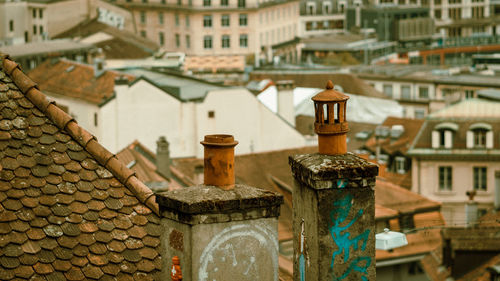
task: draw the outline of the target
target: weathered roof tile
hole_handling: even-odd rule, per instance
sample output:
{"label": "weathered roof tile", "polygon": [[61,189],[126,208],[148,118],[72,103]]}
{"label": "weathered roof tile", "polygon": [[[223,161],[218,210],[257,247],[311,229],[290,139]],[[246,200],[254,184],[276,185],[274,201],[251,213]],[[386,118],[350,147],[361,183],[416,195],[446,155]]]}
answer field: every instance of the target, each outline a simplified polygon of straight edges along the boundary
{"label": "weathered roof tile", "polygon": [[[84,130],[68,115],[49,101],[19,69],[15,63],[0,55],[0,140],[0,177],[0,280],[16,278],[35,280],[79,280],[92,279],[113,280],[151,279],[159,269],[157,265],[159,240],[156,236],[156,228],[148,225],[159,225],[159,220],[146,217],[158,214],[158,205],[151,200],[144,203],[152,194],[127,168],[97,142],[91,134]],[[8,76],[13,75],[14,84]]]}

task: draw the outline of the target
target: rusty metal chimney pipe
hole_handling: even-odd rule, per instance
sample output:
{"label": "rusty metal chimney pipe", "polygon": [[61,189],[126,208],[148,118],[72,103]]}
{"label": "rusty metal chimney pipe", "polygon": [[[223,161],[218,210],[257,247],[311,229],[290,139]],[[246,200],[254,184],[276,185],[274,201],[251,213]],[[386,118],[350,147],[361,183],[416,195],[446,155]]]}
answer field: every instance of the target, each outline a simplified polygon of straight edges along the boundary
{"label": "rusty metal chimney pipe", "polygon": [[234,148],[238,143],[232,135],[215,134],[217,135],[206,135],[203,141],[199,142],[204,146],[204,184],[218,187],[225,190],[229,190],[234,188],[235,181],[234,168]]}

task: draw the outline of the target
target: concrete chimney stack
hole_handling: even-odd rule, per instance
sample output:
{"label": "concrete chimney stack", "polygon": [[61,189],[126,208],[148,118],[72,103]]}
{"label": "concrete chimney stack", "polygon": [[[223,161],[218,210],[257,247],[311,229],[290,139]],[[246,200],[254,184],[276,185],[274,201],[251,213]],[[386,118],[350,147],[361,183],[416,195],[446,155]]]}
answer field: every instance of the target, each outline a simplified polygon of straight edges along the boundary
{"label": "concrete chimney stack", "polygon": [[229,190],[234,188],[235,181],[234,170],[234,148],[238,143],[233,136],[219,134],[217,135],[206,135],[203,141],[199,142],[204,146],[204,184],[218,187],[225,190]]}
{"label": "concrete chimney stack", "polygon": [[295,120],[294,97],[293,93],[294,87],[294,80],[281,80],[276,82],[277,94],[277,110],[278,114],[288,122],[295,128]]}
{"label": "concrete chimney stack", "polygon": [[157,171],[162,175],[165,177],[170,178],[171,176],[170,168],[171,162],[170,154],[169,149],[169,144],[165,137],[164,136],[160,136],[156,143],[157,143],[156,157],[156,161]]}
{"label": "concrete chimney stack", "polygon": [[[277,281],[279,277],[278,217],[283,199],[282,195],[242,184],[235,184],[234,165],[234,148],[238,142],[230,135],[207,135],[201,143],[205,148],[204,171],[204,184],[164,192],[156,194],[156,201],[159,205],[162,216],[161,222],[164,240],[162,251],[162,260],[169,261],[177,255],[182,272],[182,280],[215,280],[222,281],[245,280],[262,280]],[[163,268],[172,268],[171,263]],[[160,280],[169,280],[166,275]]]}
{"label": "concrete chimney stack", "polygon": [[347,121],[346,120],[346,105],[349,98],[347,95],[335,90],[332,81],[328,81],[325,90],[312,97],[315,108],[315,131],[318,135],[318,145],[320,154],[331,155],[342,155],[347,153],[347,139],[346,134],[349,130]]}

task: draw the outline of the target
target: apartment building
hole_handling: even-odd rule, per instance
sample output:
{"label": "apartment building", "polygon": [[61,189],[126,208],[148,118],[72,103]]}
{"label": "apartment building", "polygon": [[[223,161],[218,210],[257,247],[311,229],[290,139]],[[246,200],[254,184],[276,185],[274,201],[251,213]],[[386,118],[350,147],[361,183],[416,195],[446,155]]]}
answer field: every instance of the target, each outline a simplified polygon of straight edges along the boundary
{"label": "apartment building", "polygon": [[42,3],[23,1],[0,0],[0,45],[10,45],[33,41],[38,41],[47,36],[47,28],[48,22],[46,14],[46,5]]}
{"label": "apartment building", "polygon": [[494,198],[498,195],[499,189],[495,187],[495,182],[499,182],[500,170],[499,160],[500,152],[500,143],[499,138],[500,103],[478,99],[467,99],[428,116],[408,152],[412,159],[412,190],[432,200],[442,202],[442,213],[448,225],[464,225],[466,221],[466,203],[470,200],[467,192],[476,191],[474,201],[477,202],[478,215],[484,214],[488,208],[493,206]]}
{"label": "apartment building", "polygon": [[299,16],[299,4],[297,0],[285,1],[237,0],[118,0],[116,3],[132,11],[140,35],[154,41],[168,51],[183,52],[189,55],[246,55],[253,54],[259,57],[265,54],[266,50],[271,50],[270,46],[291,40],[297,35],[297,24]]}
{"label": "apartment building", "polygon": [[337,33],[344,31],[345,25],[345,12],[348,7],[354,5],[354,1],[357,5],[361,5],[361,0],[352,1],[342,0],[302,0],[300,4],[300,11],[299,34],[300,37],[306,37],[315,35],[319,35]]}
{"label": "apartment building", "polygon": [[434,66],[422,65],[387,65],[385,66],[358,66],[350,68],[352,73],[356,73],[358,77],[364,80],[378,90],[382,92],[387,96],[399,102],[404,108],[404,117],[421,119],[429,114],[441,109],[445,106],[464,100],[478,97],[478,91],[486,89],[500,89],[500,83],[495,76],[482,75],[471,73],[461,73],[460,68],[438,69]]}
{"label": "apartment building", "polygon": [[431,17],[435,19],[437,31],[443,38],[454,37],[464,37],[478,35],[496,35],[500,29],[500,22],[497,15],[489,11],[494,5],[495,1],[485,0],[425,0],[425,5],[429,5],[431,12]]}

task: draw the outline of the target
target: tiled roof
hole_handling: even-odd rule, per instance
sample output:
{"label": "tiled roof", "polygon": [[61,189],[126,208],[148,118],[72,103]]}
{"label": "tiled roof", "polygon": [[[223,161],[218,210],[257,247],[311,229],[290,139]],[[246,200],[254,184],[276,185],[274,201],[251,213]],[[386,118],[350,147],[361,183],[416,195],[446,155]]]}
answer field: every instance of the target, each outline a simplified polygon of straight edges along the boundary
{"label": "tiled roof", "polygon": [[[136,59],[145,58],[151,56],[154,52],[158,50],[159,46],[154,42],[128,31],[119,29],[98,21],[96,18],[82,23],[62,33],[57,35],[57,38],[78,38],[83,42],[88,42],[102,49],[107,59]],[[104,36],[100,36],[102,40],[97,39],[92,36],[99,36],[99,34],[105,34]]]}
{"label": "tiled roof", "polygon": [[491,274],[487,269],[488,267],[500,265],[500,255],[496,255],[483,264],[465,275],[457,280],[458,281],[487,281],[496,280],[491,278]]}
{"label": "tiled roof", "polygon": [[342,86],[343,92],[362,96],[373,97],[384,99],[388,99],[388,97],[371,86],[353,74],[313,72],[302,71],[298,71],[281,71],[277,72],[269,71],[255,71],[250,74],[250,79],[255,80],[271,79],[272,81],[287,80],[293,80],[296,87],[319,88],[324,88],[326,85],[325,81],[331,80],[334,85]]}
{"label": "tiled roof", "polygon": [[[390,135],[384,139],[378,139],[382,150],[391,155],[397,153],[405,155],[409,148],[411,144],[417,135],[425,120],[402,118],[393,117],[389,117],[381,124],[390,128],[395,125],[402,125],[404,128],[404,132],[399,138],[395,139],[391,139]],[[374,134],[371,138],[366,141],[365,146],[372,151],[376,151],[377,141]]]}
{"label": "tiled roof", "polygon": [[177,189],[183,186],[187,186],[192,185],[192,182],[188,180],[177,170],[173,167],[170,167],[171,172],[175,178],[180,178],[179,182],[173,179],[169,179],[159,173],[155,164],[156,155],[138,141],[137,140],[117,153],[116,156],[119,160],[130,168],[135,174],[139,180],[147,185],[153,185],[164,182],[171,189]]}
{"label": "tiled roof", "polygon": [[454,118],[472,118],[470,117],[479,118],[500,118],[500,102],[493,101],[480,99],[467,99],[458,103],[444,108],[429,115],[427,119]]}
{"label": "tiled roof", "polygon": [[29,77],[38,84],[39,89],[44,92],[52,95],[53,94],[76,99],[99,105],[106,102],[113,97],[114,93],[115,78],[122,76],[132,82],[135,78],[133,75],[120,73],[115,71],[104,71],[100,76],[96,77],[93,66],[61,59],[54,63],[48,60],[29,72]]}
{"label": "tiled roof", "polygon": [[118,159],[99,144],[94,137],[82,128],[68,115],[52,103],[37,89],[36,84],[23,73],[15,62],[2,55],[0,62],[0,190],[0,280],[18,279],[25,280],[75,280],[92,279],[115,280],[153,280],[162,268],[159,253],[161,231],[157,205],[153,193],[128,169]]}
{"label": "tiled roof", "polygon": [[470,117],[471,118],[457,119],[436,120],[430,119],[425,121],[424,125],[422,127],[420,132],[412,145],[412,150],[410,150],[410,154],[415,149],[425,148],[430,149],[432,148],[432,132],[435,128],[438,125],[445,122],[450,122],[458,125],[458,129],[453,135],[452,141],[452,145],[453,149],[466,149],[467,139],[467,132],[470,126],[476,123],[485,123],[491,125],[493,133],[495,132],[494,136],[493,149],[500,149],[500,144],[497,140],[498,132],[500,132],[500,118],[494,119],[481,119]]}
{"label": "tiled roof", "polygon": [[441,205],[439,202],[434,201],[396,185],[379,178],[376,183],[375,192],[376,203],[404,214],[407,213],[418,213],[439,210]]}

